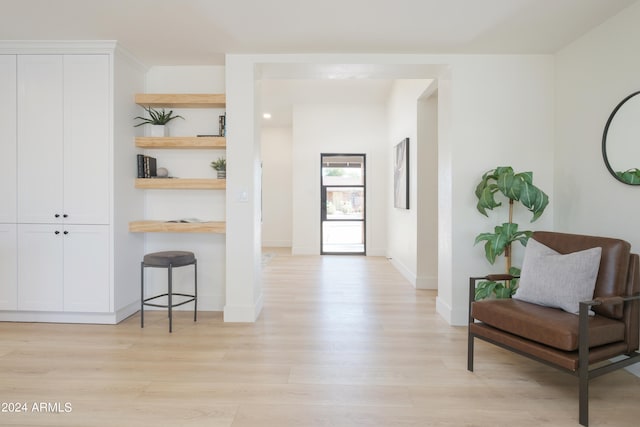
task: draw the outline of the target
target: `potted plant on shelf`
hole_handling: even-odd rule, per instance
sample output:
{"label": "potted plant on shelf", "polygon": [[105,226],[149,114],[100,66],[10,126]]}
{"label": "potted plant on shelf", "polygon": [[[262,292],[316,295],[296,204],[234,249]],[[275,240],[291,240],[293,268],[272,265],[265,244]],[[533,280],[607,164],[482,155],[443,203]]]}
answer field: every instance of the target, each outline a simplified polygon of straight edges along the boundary
{"label": "potted plant on shelf", "polygon": [[168,129],[166,125],[172,120],[178,118],[184,119],[181,115],[173,115],[173,110],[170,110],[168,113],[163,109],[159,111],[151,107],[146,107],[145,109],[150,117],[144,117],[138,116],[134,118],[142,121],[134,126],[135,127],[141,126],[147,124],[151,124],[151,136],[156,137],[168,136]]}
{"label": "potted plant on shelf", "polygon": [[[503,205],[495,200],[495,194],[499,192],[509,200],[508,222],[494,228],[494,233],[480,233],[475,240],[475,244],[485,240],[485,256],[490,263],[494,264],[497,256],[504,254],[506,262],[506,274],[519,277],[520,269],[512,266],[512,243],[519,242],[525,246],[533,231],[518,231],[518,224],[513,222],[514,201],[518,201],[534,214],[531,223],[541,216],[549,202],[548,196],[533,184],[533,172],[514,173],[512,167],[498,167],[485,173],[476,188],[475,193],[478,199],[477,208],[481,214],[488,216],[487,211]],[[502,282],[490,281],[485,281],[478,283],[475,295],[476,300],[493,296],[497,298],[509,298],[514,294],[517,287],[517,279]]]}
{"label": "potted plant on shelf", "polygon": [[217,178],[220,179],[226,179],[226,159],[222,157],[220,157],[215,161],[211,162],[211,167],[217,171]]}

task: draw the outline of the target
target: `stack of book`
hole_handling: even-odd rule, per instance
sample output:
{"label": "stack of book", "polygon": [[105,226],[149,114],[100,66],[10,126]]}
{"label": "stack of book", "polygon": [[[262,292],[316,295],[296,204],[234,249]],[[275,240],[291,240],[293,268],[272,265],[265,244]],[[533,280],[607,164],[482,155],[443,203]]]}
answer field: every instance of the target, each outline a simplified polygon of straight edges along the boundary
{"label": "stack of book", "polygon": [[157,176],[157,162],[155,157],[148,156],[141,154],[137,154],[137,178],[149,178]]}

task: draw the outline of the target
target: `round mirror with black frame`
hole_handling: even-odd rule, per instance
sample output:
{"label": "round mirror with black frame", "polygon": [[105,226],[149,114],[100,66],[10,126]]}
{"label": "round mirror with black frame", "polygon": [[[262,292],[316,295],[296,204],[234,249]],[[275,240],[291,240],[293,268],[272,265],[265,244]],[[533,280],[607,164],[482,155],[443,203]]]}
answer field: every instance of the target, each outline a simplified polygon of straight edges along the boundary
{"label": "round mirror with black frame", "polygon": [[610,173],[619,181],[629,185],[640,185],[640,95],[640,90],[624,98],[614,109],[608,119],[605,126],[602,141],[602,153],[605,165]]}

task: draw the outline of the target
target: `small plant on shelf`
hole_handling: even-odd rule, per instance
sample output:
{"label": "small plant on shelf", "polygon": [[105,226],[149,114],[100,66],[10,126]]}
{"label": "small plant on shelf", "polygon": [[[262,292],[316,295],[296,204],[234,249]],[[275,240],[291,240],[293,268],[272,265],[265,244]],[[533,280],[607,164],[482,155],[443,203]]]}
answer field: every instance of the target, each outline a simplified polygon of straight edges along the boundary
{"label": "small plant on shelf", "polygon": [[138,116],[134,118],[142,121],[134,126],[135,127],[141,126],[145,124],[158,125],[165,125],[176,118],[180,118],[184,120],[184,117],[177,115],[173,115],[173,110],[170,110],[168,113],[163,109],[159,111],[151,107],[146,107],[145,109],[150,117],[144,117]]}
{"label": "small plant on shelf", "polygon": [[226,177],[226,158],[220,157],[215,161],[211,162],[211,167],[217,171],[217,177],[220,179],[225,179]]}

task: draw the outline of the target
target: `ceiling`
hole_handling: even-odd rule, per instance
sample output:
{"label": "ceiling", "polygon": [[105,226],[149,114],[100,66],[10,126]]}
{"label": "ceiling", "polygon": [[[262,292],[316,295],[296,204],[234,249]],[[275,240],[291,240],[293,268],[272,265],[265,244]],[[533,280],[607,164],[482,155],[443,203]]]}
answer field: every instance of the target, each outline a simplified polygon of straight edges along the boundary
{"label": "ceiling", "polygon": [[[489,53],[552,54],[638,0],[273,0],[0,0],[0,40],[116,40],[145,65],[223,65],[226,53]],[[319,70],[337,77],[329,81],[313,75],[315,71],[295,72],[310,77],[305,80],[289,77],[264,80],[262,87],[262,107],[273,114],[273,119],[263,122],[265,126],[290,126],[292,105],[306,102],[357,103],[384,102],[391,86],[391,79],[366,79],[369,70],[347,70],[348,78],[336,63],[337,70]]]}
{"label": "ceiling", "polygon": [[224,53],[553,53],[637,0],[269,0],[0,0],[0,40],[117,40],[146,65],[179,65],[224,64]]}

